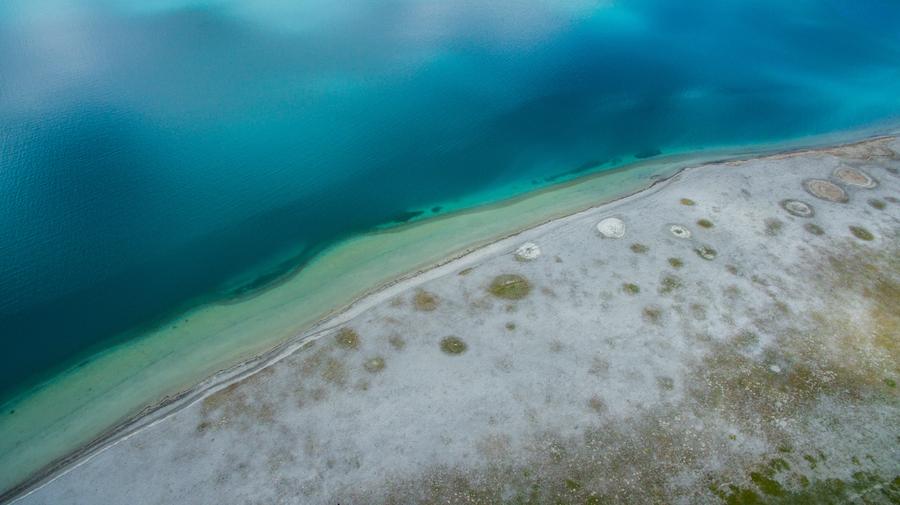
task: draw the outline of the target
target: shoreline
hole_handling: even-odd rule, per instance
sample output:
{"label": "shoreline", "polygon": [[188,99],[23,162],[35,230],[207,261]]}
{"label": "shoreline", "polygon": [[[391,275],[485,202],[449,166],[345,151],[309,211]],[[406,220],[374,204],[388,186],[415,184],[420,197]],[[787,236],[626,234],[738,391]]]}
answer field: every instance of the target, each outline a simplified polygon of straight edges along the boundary
{"label": "shoreline", "polygon": [[[609,200],[602,199],[572,212],[546,217],[534,223],[515,228],[505,234],[480,241],[451,252],[438,262],[428,262],[388,281],[377,284],[353,296],[351,302],[332,308],[305,329],[263,352],[246,359],[235,365],[218,371],[190,387],[163,399],[130,415],[75,451],[47,465],[0,495],[2,501],[16,499],[27,494],[86,462],[101,451],[166,418],[209,395],[282,359],[353,316],[409,287],[466,266],[507,247],[507,242],[551,226],[560,226],[600,207],[615,205],[651,194],[677,179],[680,174],[712,163],[735,162],[823,151],[833,147],[870,143],[895,138],[889,134],[882,133],[859,140],[822,144],[815,147],[799,146],[792,149],[767,148],[700,162],[683,161],[683,166],[669,167],[670,173],[658,178],[636,179],[646,184]],[[482,214],[498,208],[504,208],[548,194],[557,194],[566,189],[579,186],[590,180],[598,180],[642,169],[650,171],[658,165],[666,166],[666,158],[660,158],[603,172],[588,175],[480,208],[464,210],[422,222],[411,223],[370,234],[380,236],[398,234],[436,221],[455,220],[470,214]],[[256,296],[263,296],[267,290]]]}

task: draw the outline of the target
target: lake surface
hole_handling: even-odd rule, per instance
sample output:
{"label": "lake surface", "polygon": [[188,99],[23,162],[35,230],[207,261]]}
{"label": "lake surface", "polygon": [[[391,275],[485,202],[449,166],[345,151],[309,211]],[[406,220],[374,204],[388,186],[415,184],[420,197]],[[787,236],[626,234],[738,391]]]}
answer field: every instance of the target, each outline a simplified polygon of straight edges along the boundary
{"label": "lake surface", "polygon": [[0,400],[62,367],[197,304],[251,296],[334,242],[373,229],[501,199],[580,175],[663,153],[773,142],[897,121],[900,113],[900,6],[895,0],[821,1],[651,0],[589,1],[359,0],[335,1],[241,0],[7,0],[0,4],[0,340]]}

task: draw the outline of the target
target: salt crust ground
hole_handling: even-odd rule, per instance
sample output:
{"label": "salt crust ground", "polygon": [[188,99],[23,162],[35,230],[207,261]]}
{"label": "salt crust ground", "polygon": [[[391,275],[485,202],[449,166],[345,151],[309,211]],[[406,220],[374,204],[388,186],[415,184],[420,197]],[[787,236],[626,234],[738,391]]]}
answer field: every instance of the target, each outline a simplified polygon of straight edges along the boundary
{"label": "salt crust ground", "polygon": [[[530,503],[898,503],[900,499],[900,346],[900,141],[888,139],[821,151],[698,167],[639,195],[536,228],[496,245],[492,254],[462,258],[446,274],[409,288],[365,311],[273,365],[228,386],[114,444],[16,502],[23,504],[207,504]],[[834,181],[848,193],[849,203],[825,201],[805,191],[804,181],[815,178]],[[848,167],[863,171],[879,183],[873,189],[843,183],[833,172]],[[627,231],[621,239],[602,238],[595,225],[607,216],[623,219]],[[795,217],[781,206],[786,199],[804,201],[814,209],[813,217]],[[514,252],[527,241],[538,245],[542,255],[530,261],[517,261]],[[518,275],[501,289],[490,289],[497,275]],[[683,239],[669,232],[675,223],[692,233]]]}

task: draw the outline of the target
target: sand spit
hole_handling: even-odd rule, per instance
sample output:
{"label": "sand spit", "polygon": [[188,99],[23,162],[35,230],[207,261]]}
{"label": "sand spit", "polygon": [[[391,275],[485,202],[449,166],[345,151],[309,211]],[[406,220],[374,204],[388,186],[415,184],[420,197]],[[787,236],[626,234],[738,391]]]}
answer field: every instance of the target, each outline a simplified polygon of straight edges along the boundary
{"label": "sand spit", "polygon": [[[296,346],[279,350],[277,359],[240,372],[78,462],[15,502],[24,504],[215,503],[752,503],[839,502],[896,503],[900,498],[900,392],[900,177],[900,141],[885,139],[848,146],[689,169],[643,193],[523,232],[406,284]],[[610,215],[629,225],[619,240],[606,240],[597,224]],[[511,253],[528,242],[542,253],[524,262]],[[872,186],[840,167],[859,169],[879,184]]]}

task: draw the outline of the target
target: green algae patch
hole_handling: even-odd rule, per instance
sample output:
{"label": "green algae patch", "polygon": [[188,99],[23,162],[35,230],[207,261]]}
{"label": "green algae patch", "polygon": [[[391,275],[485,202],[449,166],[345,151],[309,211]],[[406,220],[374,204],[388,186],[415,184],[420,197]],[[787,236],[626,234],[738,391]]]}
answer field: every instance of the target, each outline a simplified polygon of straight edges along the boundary
{"label": "green algae patch", "polygon": [[672,268],[674,268],[678,269],[683,267],[684,263],[682,259],[675,257],[670,257],[667,261]]}
{"label": "green algae patch", "polygon": [[703,219],[697,220],[696,224],[701,227],[707,229],[713,228],[714,226],[713,222],[708,219]]}
{"label": "green algae patch", "polygon": [[440,342],[440,349],[445,353],[451,355],[458,355],[464,353],[467,349],[467,344],[461,339],[455,336],[449,336],[444,338]]}
{"label": "green algae patch", "polygon": [[631,251],[637,254],[643,254],[649,251],[649,247],[644,244],[638,243],[633,243],[630,247]]}
{"label": "green algae patch", "polygon": [[632,295],[636,295],[640,293],[640,288],[637,284],[631,283],[624,283],[622,286],[622,290],[627,294]]}
{"label": "green algae patch", "polygon": [[860,226],[850,226],[849,228],[854,237],[864,241],[870,241],[874,240],[874,236],[871,232],[864,228]]}
{"label": "green algae patch", "polygon": [[817,225],[813,223],[808,223],[804,225],[804,230],[813,235],[818,236],[824,235],[824,229]]}
{"label": "green algae patch", "polygon": [[351,349],[355,350],[359,347],[360,339],[359,334],[351,328],[345,327],[339,330],[335,336],[336,343],[341,347],[345,349]]}
{"label": "green algae patch", "polygon": [[487,290],[493,295],[499,298],[511,300],[517,300],[525,298],[531,291],[532,287],[529,281],[525,277],[515,274],[503,274],[494,278]]}
{"label": "green algae patch", "polygon": [[436,310],[439,304],[439,298],[435,294],[422,290],[418,290],[415,294],[413,300],[415,308],[420,311],[432,311]]}
{"label": "green algae patch", "polygon": [[711,485],[709,490],[724,503],[730,505],[780,504],[788,505],[797,504],[815,505],[820,504],[836,505],[845,503],[892,504],[900,503],[900,477],[885,478],[875,472],[859,471],[853,473],[850,479],[827,478],[823,479],[811,479],[801,474],[788,474],[784,478],[791,478],[798,483],[789,487],[775,479],[776,470],[766,469],[750,473],[750,480],[755,489],[730,484],[723,489],[723,486]]}
{"label": "green algae patch", "polygon": [[686,206],[694,206],[696,203],[692,200],[688,198],[684,198],[680,199],[680,204]]}

